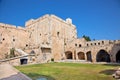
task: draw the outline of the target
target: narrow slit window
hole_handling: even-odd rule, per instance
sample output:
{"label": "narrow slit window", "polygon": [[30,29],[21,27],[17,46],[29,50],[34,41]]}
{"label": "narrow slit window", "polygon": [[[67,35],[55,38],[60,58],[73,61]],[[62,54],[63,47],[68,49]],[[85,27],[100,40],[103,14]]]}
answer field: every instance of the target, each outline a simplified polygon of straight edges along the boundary
{"label": "narrow slit window", "polygon": [[80,45],[79,43],[79,47],[82,47],[81,43]]}
{"label": "narrow slit window", "polygon": [[57,32],[57,36],[59,37],[60,32]]}

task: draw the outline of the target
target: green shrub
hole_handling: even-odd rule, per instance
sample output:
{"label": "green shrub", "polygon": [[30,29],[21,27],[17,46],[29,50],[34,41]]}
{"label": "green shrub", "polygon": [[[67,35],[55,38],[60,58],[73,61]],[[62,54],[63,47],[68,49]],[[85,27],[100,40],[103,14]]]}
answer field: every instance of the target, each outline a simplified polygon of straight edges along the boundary
{"label": "green shrub", "polygon": [[13,48],[11,49],[10,50],[10,58],[15,57],[15,49]]}

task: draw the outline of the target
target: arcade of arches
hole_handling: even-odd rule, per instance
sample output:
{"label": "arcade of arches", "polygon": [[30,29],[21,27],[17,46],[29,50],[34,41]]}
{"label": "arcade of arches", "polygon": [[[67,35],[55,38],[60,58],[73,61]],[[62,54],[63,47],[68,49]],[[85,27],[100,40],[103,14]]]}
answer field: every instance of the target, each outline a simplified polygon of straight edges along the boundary
{"label": "arcade of arches", "polygon": [[[110,55],[106,50],[102,49],[98,51],[96,55],[96,62],[111,62]],[[79,52],[76,54],[76,59],[79,60],[85,60],[90,62],[94,61],[92,59],[92,55],[91,51],[89,51],[85,53],[83,52]],[[72,52],[73,51],[66,51],[65,53],[66,59],[73,59],[73,55],[74,57],[75,55],[74,56]],[[116,54],[115,58],[116,56],[116,62],[119,63],[120,63],[120,49]]]}
{"label": "arcade of arches", "polygon": [[[92,58],[91,51],[90,51],[85,54],[84,52],[78,52],[76,55],[77,59],[80,60],[86,60],[92,62]],[[70,51],[66,51],[65,53],[66,59],[73,59],[73,53]],[[85,56],[86,55],[86,58]]]}

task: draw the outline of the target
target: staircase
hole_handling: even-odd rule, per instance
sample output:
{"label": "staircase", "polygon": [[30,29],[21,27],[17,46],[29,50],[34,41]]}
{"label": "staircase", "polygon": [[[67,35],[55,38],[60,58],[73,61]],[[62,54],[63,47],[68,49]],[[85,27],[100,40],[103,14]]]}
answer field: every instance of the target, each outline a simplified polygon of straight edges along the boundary
{"label": "staircase", "polygon": [[22,50],[20,49],[15,49],[15,51],[16,51],[22,55],[23,56],[28,56],[28,54]]}

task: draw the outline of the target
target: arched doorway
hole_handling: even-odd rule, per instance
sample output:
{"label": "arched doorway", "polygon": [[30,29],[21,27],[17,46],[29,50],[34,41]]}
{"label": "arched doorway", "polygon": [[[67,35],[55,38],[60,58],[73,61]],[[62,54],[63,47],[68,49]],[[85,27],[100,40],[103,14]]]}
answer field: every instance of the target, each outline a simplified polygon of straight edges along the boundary
{"label": "arched doorway", "polygon": [[23,57],[21,58],[20,59],[20,63],[21,65],[29,63],[28,62],[28,57]]}
{"label": "arched doorway", "polygon": [[120,63],[120,50],[119,50],[116,55],[116,62]]}
{"label": "arched doorway", "polygon": [[97,53],[96,57],[96,61],[99,62],[110,62],[110,56],[105,50],[101,50]]}
{"label": "arched doorway", "polygon": [[34,50],[33,50],[29,53],[32,55],[33,54],[34,56],[35,52]]}
{"label": "arched doorway", "polygon": [[72,54],[72,52],[70,51],[66,51],[68,52],[65,52],[66,59],[73,59]]}
{"label": "arched doorway", "polygon": [[85,54],[83,52],[79,52],[78,55],[78,59],[81,60],[85,60]]}
{"label": "arched doorway", "polygon": [[88,61],[92,62],[92,58],[91,51],[90,51],[86,53],[87,58],[87,62]]}

